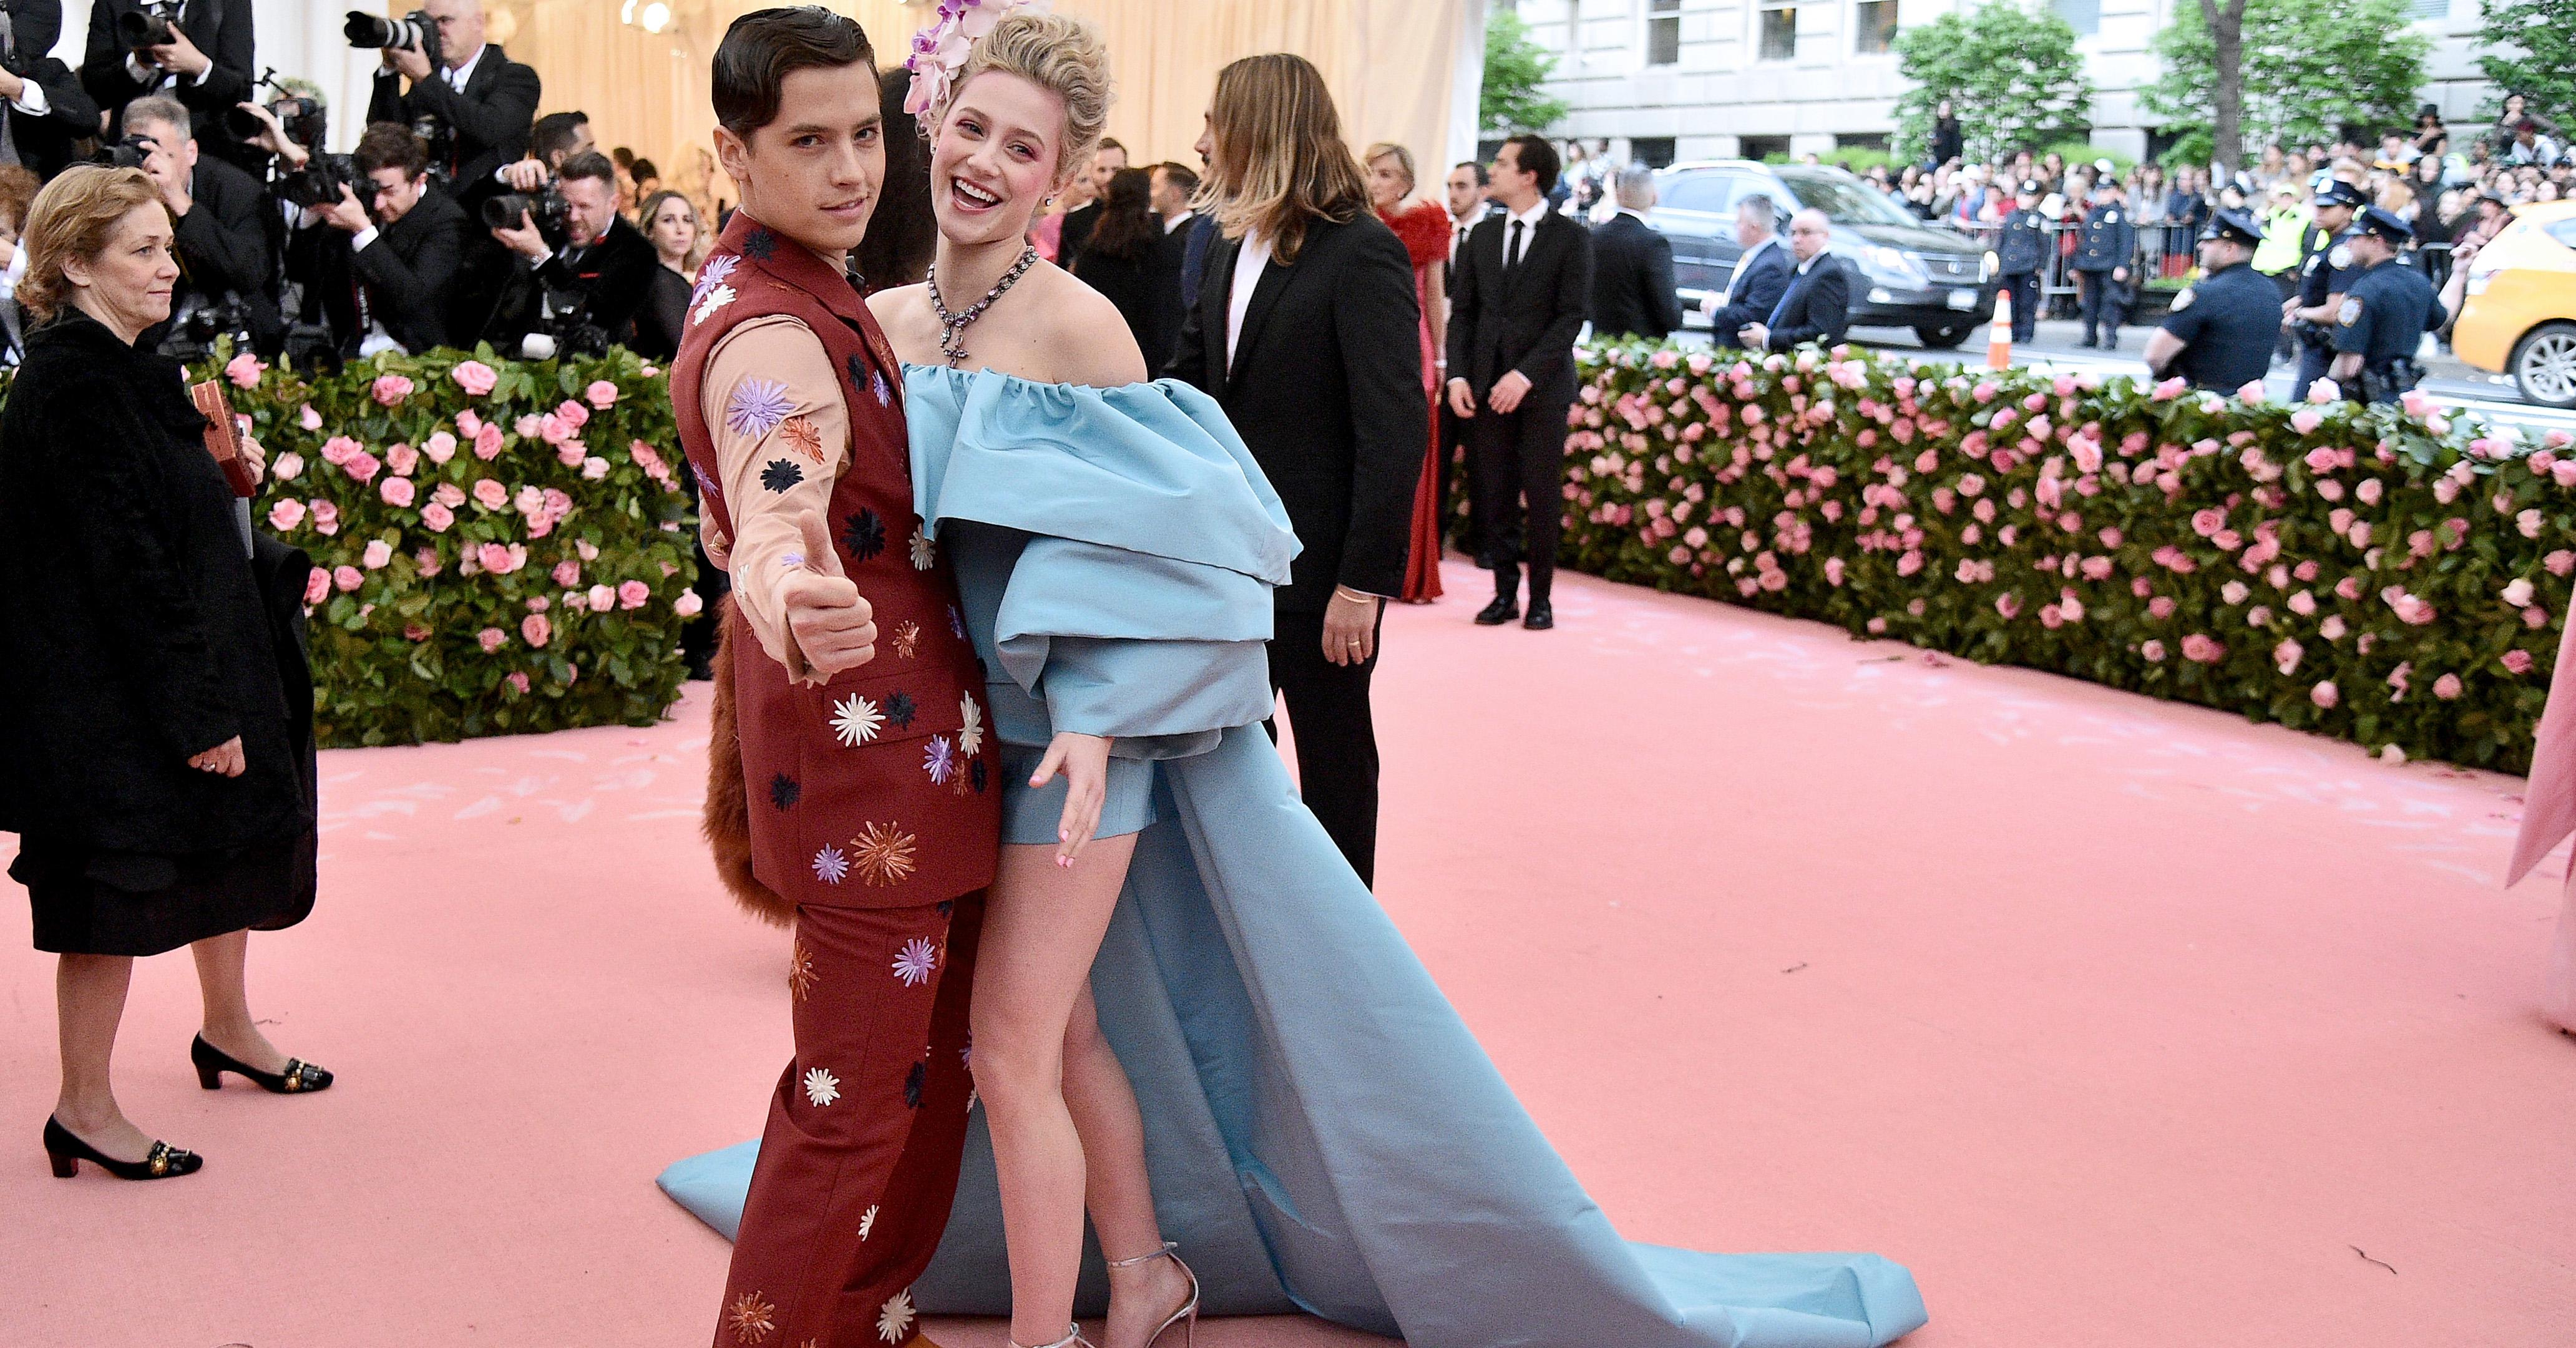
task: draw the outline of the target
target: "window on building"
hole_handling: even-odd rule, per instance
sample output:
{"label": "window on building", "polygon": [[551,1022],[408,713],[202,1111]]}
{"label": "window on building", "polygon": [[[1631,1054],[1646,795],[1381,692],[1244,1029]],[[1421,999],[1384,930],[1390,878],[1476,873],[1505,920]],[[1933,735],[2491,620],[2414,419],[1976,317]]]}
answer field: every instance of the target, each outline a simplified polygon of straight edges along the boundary
{"label": "window on building", "polygon": [[1787,135],[1775,136],[1743,136],[1739,138],[1739,157],[1749,160],[1761,161],[1773,158],[1786,159],[1789,151],[1790,139]]}
{"label": "window on building", "polygon": [[1676,159],[1676,137],[1632,137],[1630,155],[1632,160],[1649,168],[1662,168],[1670,166]]}
{"label": "window on building", "polygon": [[1646,64],[1651,65],[1673,65],[1679,62],[1681,40],[1681,0],[1648,0],[1646,22]]}
{"label": "window on building", "polygon": [[1779,5],[1764,8],[1760,11],[1757,59],[1766,62],[1781,62],[1793,60],[1795,55],[1797,28],[1797,12],[1794,5]]}
{"label": "window on building", "polygon": [[2100,0],[2052,0],[2053,11],[2071,26],[2079,36],[2097,35],[2100,29],[2101,7]]}
{"label": "window on building", "polygon": [[1897,31],[1898,8],[1897,0],[1859,0],[1854,7],[1854,53],[1860,55],[1883,54],[1890,51]]}

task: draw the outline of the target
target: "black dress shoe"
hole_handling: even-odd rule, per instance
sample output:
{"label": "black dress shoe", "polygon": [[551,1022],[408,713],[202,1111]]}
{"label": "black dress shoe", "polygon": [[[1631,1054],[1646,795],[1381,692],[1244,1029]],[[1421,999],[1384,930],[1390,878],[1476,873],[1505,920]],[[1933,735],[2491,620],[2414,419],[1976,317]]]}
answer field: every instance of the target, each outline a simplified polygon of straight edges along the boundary
{"label": "black dress shoe", "polygon": [[89,1162],[124,1180],[149,1180],[176,1177],[194,1173],[204,1164],[200,1156],[155,1140],[146,1159],[139,1162],[119,1161],[108,1157],[49,1117],[43,1132],[43,1143],[56,1178],[76,1177],[79,1161]]}
{"label": "black dress shoe", "polygon": [[318,1066],[291,1057],[283,1072],[273,1074],[257,1070],[212,1047],[199,1035],[192,1042],[190,1055],[203,1089],[216,1090],[221,1088],[221,1074],[228,1071],[249,1079],[271,1093],[284,1094],[310,1093],[329,1088],[334,1074]]}
{"label": "black dress shoe", "polygon": [[1493,601],[1476,615],[1474,620],[1477,625],[1500,625],[1520,616],[1520,609],[1515,597],[1498,595]]}
{"label": "black dress shoe", "polygon": [[1554,626],[1551,601],[1533,598],[1523,623],[1526,630],[1539,631],[1550,630]]}

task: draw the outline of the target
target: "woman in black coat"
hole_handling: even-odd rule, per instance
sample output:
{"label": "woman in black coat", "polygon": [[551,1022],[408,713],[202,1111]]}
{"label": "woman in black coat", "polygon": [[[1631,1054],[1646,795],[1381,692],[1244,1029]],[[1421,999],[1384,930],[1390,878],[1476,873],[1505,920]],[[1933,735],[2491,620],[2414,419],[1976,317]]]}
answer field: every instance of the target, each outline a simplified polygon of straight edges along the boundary
{"label": "woman in black coat", "polygon": [[1150,205],[1150,171],[1128,167],[1114,172],[1091,236],[1071,268],[1076,276],[1118,308],[1144,356],[1149,371],[1159,371],[1171,355],[1181,320],[1179,296],[1180,238],[1169,237]]}
{"label": "woman in black coat", "polygon": [[140,332],[166,318],[176,275],[170,218],[140,171],[81,165],[60,176],[35,199],[25,237],[30,267],[16,294],[34,322],[23,367],[0,414],[0,828],[22,835],[11,873],[29,892],[36,947],[58,953],[62,1089],[43,1139],[57,1175],[73,1176],[84,1159],[127,1179],[191,1174],[201,1159],[149,1137],[122,1116],[108,1070],[134,958],[192,945],[204,997],[203,1029],[190,1054],[207,1089],[231,1071],[280,1094],[322,1090],[331,1075],[278,1052],[254,1024],[245,993],[247,930],[288,927],[308,914],[315,897],[315,769],[301,607],[310,560],[249,528],[248,512],[205,447],[179,364],[134,347]]}

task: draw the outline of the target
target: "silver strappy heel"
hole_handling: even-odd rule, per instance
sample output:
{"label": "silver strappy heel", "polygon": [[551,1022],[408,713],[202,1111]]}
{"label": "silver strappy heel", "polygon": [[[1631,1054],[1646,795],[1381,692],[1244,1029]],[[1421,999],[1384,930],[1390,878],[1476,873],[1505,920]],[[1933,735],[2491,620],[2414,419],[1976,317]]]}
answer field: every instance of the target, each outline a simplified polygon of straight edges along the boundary
{"label": "silver strappy heel", "polygon": [[[1067,1336],[1050,1344],[1034,1346],[1036,1348],[1094,1348],[1081,1333],[1077,1325],[1069,1325]],[[1006,1337],[1006,1342],[1013,1348],[1030,1348],[1030,1346],[1022,1345]]]}
{"label": "silver strappy heel", "polygon": [[1191,1348],[1194,1340],[1194,1329],[1201,1302],[1201,1285],[1195,1273],[1177,1254],[1177,1242],[1166,1241],[1161,1249],[1131,1258],[1107,1261],[1107,1267],[1113,1269],[1134,1267],[1158,1258],[1170,1258],[1189,1280],[1190,1293],[1186,1302],[1149,1336],[1145,1348],[1156,1348],[1164,1334],[1176,1324],[1184,1328],[1183,1348]]}

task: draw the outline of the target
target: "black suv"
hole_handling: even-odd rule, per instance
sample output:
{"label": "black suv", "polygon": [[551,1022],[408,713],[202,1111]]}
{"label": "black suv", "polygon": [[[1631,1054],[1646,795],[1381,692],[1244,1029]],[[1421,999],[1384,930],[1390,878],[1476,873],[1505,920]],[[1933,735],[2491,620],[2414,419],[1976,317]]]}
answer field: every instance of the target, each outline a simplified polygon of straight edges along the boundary
{"label": "black suv", "polygon": [[1927,347],[1954,349],[1992,315],[1995,301],[1994,260],[1984,244],[1960,232],[1923,221],[1862,180],[1839,168],[1768,164],[1739,160],[1681,164],[1658,173],[1659,201],[1649,220],[1672,243],[1678,292],[1691,321],[1700,323],[1697,306],[1706,295],[1725,290],[1743,250],[1735,235],[1737,203],[1753,193],[1769,195],[1779,209],[1779,230],[1785,239],[1788,218],[1797,208],[1820,208],[1833,224],[1830,248],[1850,279],[1852,327],[1909,327]]}

